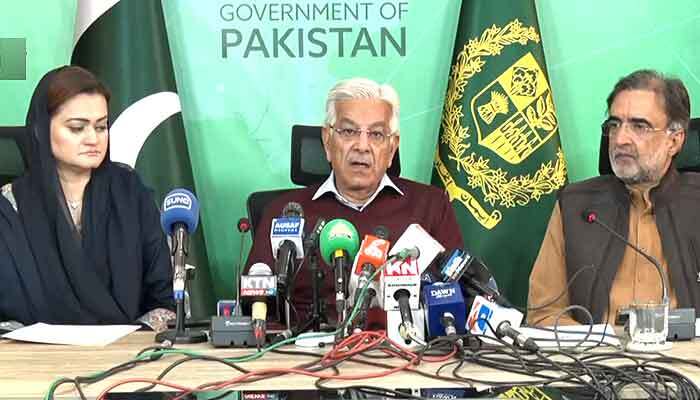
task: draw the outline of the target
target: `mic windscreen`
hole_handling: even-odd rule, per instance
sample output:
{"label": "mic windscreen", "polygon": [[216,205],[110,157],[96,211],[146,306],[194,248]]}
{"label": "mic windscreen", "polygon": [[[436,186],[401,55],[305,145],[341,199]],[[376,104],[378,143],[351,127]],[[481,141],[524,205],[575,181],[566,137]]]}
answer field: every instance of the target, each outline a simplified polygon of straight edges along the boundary
{"label": "mic windscreen", "polygon": [[379,225],[375,227],[373,231],[374,235],[381,239],[388,240],[389,238],[390,233],[389,229],[385,226],[381,225]]}
{"label": "mic windscreen", "polygon": [[328,265],[332,265],[333,253],[338,250],[346,250],[350,259],[354,258],[359,248],[359,235],[354,225],[345,219],[334,219],[327,223],[321,232],[320,238],[320,250],[322,258]]}
{"label": "mic windscreen", "polygon": [[168,234],[173,234],[174,225],[180,223],[185,225],[189,234],[192,234],[196,229],[198,225],[199,213],[199,206],[198,201],[192,192],[182,188],[178,188],[169,192],[164,199],[162,207],[161,218],[161,226],[164,232]]}
{"label": "mic windscreen", "polygon": [[267,314],[267,305],[265,302],[261,301],[257,301],[253,303],[251,312],[251,316],[253,320],[266,320]]}
{"label": "mic windscreen", "polygon": [[271,267],[264,263],[259,262],[252,265],[251,266],[248,271],[248,275],[267,275],[265,276],[273,275]]}
{"label": "mic windscreen", "polygon": [[597,219],[597,213],[593,210],[589,209],[585,209],[582,214],[582,218],[587,222],[590,223],[594,223]]}
{"label": "mic windscreen", "polygon": [[302,206],[299,203],[295,202],[288,202],[283,209],[282,215],[285,217],[303,217],[304,215]]}

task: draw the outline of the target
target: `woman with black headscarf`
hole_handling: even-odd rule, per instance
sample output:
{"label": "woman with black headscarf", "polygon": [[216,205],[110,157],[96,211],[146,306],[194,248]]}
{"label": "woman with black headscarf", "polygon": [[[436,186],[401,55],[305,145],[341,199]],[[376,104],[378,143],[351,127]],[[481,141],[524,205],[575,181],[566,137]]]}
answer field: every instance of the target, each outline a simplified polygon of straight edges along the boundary
{"label": "woman with black headscarf", "polygon": [[67,66],[52,70],[42,78],[33,94],[26,120],[29,167],[27,172],[11,184],[2,186],[0,200],[0,321],[14,320],[24,324],[39,322],[62,324],[125,324],[140,321],[159,331],[164,329],[166,320],[174,317],[173,309],[171,261],[166,240],[159,226],[159,213],[151,193],[130,167],[109,161],[107,108],[110,92],[90,72],[79,67]]}

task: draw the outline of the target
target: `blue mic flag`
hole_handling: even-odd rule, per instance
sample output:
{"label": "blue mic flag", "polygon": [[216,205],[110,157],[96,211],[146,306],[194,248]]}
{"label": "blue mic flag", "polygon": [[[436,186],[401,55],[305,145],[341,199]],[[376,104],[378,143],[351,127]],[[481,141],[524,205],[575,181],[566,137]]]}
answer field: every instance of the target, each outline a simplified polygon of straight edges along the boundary
{"label": "blue mic flag", "polygon": [[437,282],[429,285],[424,285],[422,289],[422,294],[424,306],[426,310],[427,322],[429,336],[433,337],[445,335],[445,329],[441,322],[442,317],[447,313],[453,314],[457,334],[464,334],[467,310],[463,294],[459,283],[455,282]]}
{"label": "blue mic flag", "polygon": [[199,216],[199,206],[198,201],[194,194],[186,189],[179,188],[171,191],[167,194],[163,202],[161,214],[161,226],[164,232],[168,234],[172,234],[174,225],[180,223],[184,224],[187,228],[188,234],[193,234],[197,227]]}

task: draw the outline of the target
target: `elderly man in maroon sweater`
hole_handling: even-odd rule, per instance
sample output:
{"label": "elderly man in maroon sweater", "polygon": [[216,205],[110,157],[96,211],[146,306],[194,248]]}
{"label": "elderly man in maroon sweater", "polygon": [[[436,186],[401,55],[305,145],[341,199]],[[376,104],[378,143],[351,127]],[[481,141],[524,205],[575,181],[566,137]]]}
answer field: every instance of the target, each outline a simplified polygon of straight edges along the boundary
{"label": "elderly man in maroon sweater", "polygon": [[[444,191],[438,188],[395,177],[390,178],[386,173],[399,146],[399,99],[395,89],[361,77],[338,82],[330,91],[326,103],[326,118],[321,134],[327,158],[332,165],[332,172],[324,182],[299,190],[286,193],[268,205],[258,227],[247,262],[248,266],[258,262],[273,265],[274,259],[269,236],[272,219],[281,215],[284,207],[290,202],[299,203],[303,209],[308,232],[319,217],[328,220],[336,218],[346,219],[355,225],[361,237],[372,232],[379,224],[389,229],[391,242],[396,240],[410,224],[418,223],[446,248],[463,248],[463,240],[452,208]],[[296,323],[303,323],[309,315],[311,303],[311,275],[307,265],[303,266],[294,283],[292,301],[297,311]],[[326,270],[325,281],[321,283],[321,297],[326,300],[326,315],[331,323],[336,321],[333,272],[319,257],[321,267]]]}

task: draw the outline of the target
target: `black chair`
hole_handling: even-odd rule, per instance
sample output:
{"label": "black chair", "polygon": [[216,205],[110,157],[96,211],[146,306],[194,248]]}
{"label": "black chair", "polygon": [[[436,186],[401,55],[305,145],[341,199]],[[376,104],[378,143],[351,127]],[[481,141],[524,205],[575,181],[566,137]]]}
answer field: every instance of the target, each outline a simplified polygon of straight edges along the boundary
{"label": "black chair", "polygon": [[28,167],[28,159],[26,158],[25,143],[25,126],[7,126],[5,127],[0,127],[0,186],[10,182],[23,173]]}
{"label": "black chair", "polygon": [[[682,172],[700,172],[700,118],[694,118],[690,120],[689,128],[686,134],[686,140],[680,152],[676,157],[675,162],[677,169]],[[613,174],[609,159],[608,152],[609,142],[607,136],[601,135],[601,144],[599,150],[599,171],[600,175]]]}
{"label": "black chair", "polygon": [[[292,129],[290,177],[293,183],[302,186],[309,186],[321,182],[327,178],[331,171],[331,167],[326,158],[321,137],[322,126],[293,125]],[[273,199],[286,192],[301,189],[293,188],[271,190],[254,192],[249,195],[246,205],[251,228],[251,232],[254,238],[255,228],[259,222],[265,208]],[[398,150],[394,156],[391,167],[387,171],[388,175],[396,177],[400,176],[400,161]]]}

